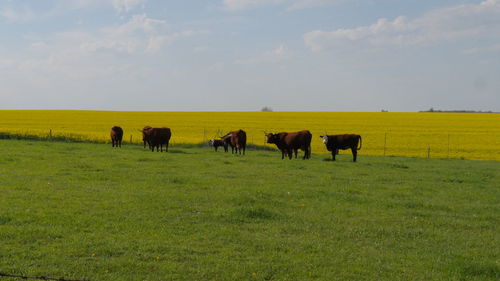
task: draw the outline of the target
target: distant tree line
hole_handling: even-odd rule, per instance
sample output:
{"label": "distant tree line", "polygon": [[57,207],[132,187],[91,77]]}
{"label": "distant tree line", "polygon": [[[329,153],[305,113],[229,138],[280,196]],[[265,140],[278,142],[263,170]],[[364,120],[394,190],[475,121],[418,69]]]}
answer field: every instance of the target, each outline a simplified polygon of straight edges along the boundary
{"label": "distant tree line", "polygon": [[466,110],[437,110],[431,107],[429,110],[421,111],[418,112],[431,112],[448,113],[494,113],[494,112],[490,110],[491,111],[484,111]]}

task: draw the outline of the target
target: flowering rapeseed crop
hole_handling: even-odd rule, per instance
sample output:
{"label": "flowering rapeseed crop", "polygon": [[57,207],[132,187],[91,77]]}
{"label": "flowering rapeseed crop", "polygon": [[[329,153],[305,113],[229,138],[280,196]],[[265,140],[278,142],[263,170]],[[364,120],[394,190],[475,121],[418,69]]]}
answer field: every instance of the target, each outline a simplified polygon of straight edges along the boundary
{"label": "flowering rapeseed crop", "polygon": [[353,133],[362,135],[362,149],[360,154],[371,155],[391,155],[427,157],[429,152],[431,157],[445,157],[492,160],[500,160],[500,114],[444,113],[395,113],[379,112],[367,113],[345,112],[125,112],[103,111],[0,111],[0,132],[24,136],[49,137],[62,137],[85,141],[109,142],[109,129],[114,125],[120,125],[124,130],[124,141],[141,142],[141,130],[145,125],[170,127],[172,131],[171,144],[188,143],[200,143],[221,135],[231,130],[242,129],[247,132],[248,142],[257,145],[264,145],[264,132],[294,131],[308,129],[313,133],[312,149],[313,153],[328,153],[318,136],[324,134],[334,134]]}

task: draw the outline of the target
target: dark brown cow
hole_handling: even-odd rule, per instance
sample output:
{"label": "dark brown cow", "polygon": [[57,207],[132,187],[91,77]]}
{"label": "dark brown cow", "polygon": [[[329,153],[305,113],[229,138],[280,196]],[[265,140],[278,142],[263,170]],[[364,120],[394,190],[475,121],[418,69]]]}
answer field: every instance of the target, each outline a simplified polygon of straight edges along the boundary
{"label": "dark brown cow", "polygon": [[245,155],[247,137],[246,136],[246,132],[240,129],[240,130],[230,132],[221,138],[221,139],[225,141],[227,140],[231,141],[229,143],[232,149],[232,153],[241,154]]}
{"label": "dark brown cow", "polygon": [[310,143],[311,145],[312,134],[307,130],[296,132],[281,132],[276,134],[272,133],[266,134],[267,139],[267,143],[274,143],[282,153],[282,159],[284,159],[285,155],[288,155],[289,159],[293,159],[292,158],[293,151],[295,154],[295,158],[297,158],[297,152],[299,148],[305,152],[303,159],[309,159],[311,155],[311,150]]}
{"label": "dark brown cow", "polygon": [[117,126],[114,126],[111,128],[110,135],[112,143],[112,147],[121,147],[122,140],[123,136],[123,130],[121,127]]}
{"label": "dark brown cow", "polygon": [[149,137],[147,138],[149,141],[151,147],[151,151],[153,152],[155,147],[156,147],[158,151],[162,152],[163,150],[163,144],[165,144],[165,151],[168,152],[169,141],[171,137],[171,132],[170,128],[162,127],[160,128],[153,128],[149,129],[150,133]]}
{"label": "dark brown cow", "polygon": [[218,149],[218,147],[223,146],[225,152],[228,152],[229,138],[225,140],[219,139],[213,139],[209,141],[209,145],[213,146],[216,152]]}
{"label": "dark brown cow", "polygon": [[143,141],[144,143],[144,148],[146,148],[146,143],[148,144],[149,148],[150,149],[151,149],[150,136],[151,138],[152,129],[151,131],[152,127],[150,126],[145,126],[142,130]]}
{"label": "dark brown cow", "polygon": [[[357,150],[361,149],[362,140],[360,135],[352,134],[344,134],[342,135],[328,135],[320,136],[323,140],[323,142],[326,146],[327,150],[332,152],[332,158],[335,162],[335,156],[338,152],[339,149],[345,150],[350,148],[352,152],[353,156],[353,162],[356,162],[357,156]],[[358,146],[359,143],[359,148]]]}

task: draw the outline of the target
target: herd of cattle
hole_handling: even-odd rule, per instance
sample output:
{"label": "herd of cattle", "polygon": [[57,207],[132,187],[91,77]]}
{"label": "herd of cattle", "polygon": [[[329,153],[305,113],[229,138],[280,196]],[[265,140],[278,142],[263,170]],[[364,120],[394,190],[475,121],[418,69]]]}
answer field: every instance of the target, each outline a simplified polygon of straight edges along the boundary
{"label": "herd of cattle", "polygon": [[[292,160],[293,153],[297,159],[297,154],[299,149],[304,151],[303,159],[309,159],[311,155],[311,146],[312,134],[307,130],[296,132],[264,133],[267,139],[267,143],[275,144],[282,154],[282,160],[287,156]],[[354,163],[357,158],[357,151],[361,149],[361,136],[354,134],[344,134],[342,135],[326,135],[320,136],[328,151],[332,152],[332,158],[334,161],[339,149],[345,150],[351,148]],[[141,130],[145,149],[148,144],[150,151],[156,150],[162,152],[165,144],[165,151],[168,151],[169,142],[171,137],[171,132],[170,128],[163,127],[157,128],[146,126]],[[240,129],[240,130],[230,132],[219,138],[210,140],[209,143],[217,151],[219,147],[223,147],[227,153],[230,146],[232,153],[241,154],[245,155],[247,137],[246,132]],[[113,126],[110,133],[113,148],[114,147],[121,147],[123,135],[123,129],[118,126]]]}

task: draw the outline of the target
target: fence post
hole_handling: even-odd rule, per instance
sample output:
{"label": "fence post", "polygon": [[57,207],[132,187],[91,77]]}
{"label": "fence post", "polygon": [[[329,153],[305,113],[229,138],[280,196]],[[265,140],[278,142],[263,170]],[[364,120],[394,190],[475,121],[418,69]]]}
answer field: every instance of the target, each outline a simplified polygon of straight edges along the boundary
{"label": "fence post", "polygon": [[130,143],[132,143],[132,135],[130,135]]}
{"label": "fence post", "polygon": [[430,157],[430,145],[428,147],[427,156],[428,160]]}
{"label": "fence post", "polygon": [[204,128],[204,133],[203,142],[206,142],[206,128]]}
{"label": "fence post", "polygon": [[448,134],[448,147],[447,154],[447,158],[449,158],[450,152],[450,134]]}
{"label": "fence post", "polygon": [[384,147],[383,156],[386,156],[386,146],[387,132],[385,132],[384,141]]}
{"label": "fence post", "polygon": [[49,140],[52,141],[52,129],[50,129],[49,132]]}

